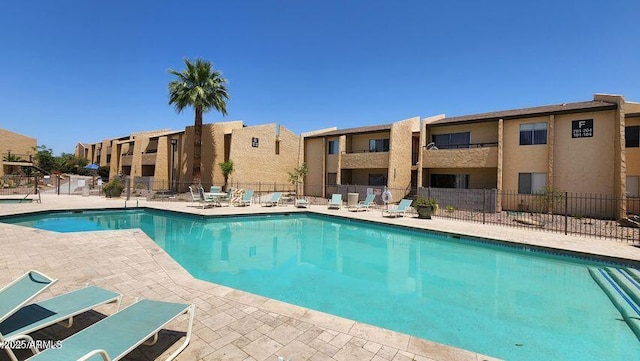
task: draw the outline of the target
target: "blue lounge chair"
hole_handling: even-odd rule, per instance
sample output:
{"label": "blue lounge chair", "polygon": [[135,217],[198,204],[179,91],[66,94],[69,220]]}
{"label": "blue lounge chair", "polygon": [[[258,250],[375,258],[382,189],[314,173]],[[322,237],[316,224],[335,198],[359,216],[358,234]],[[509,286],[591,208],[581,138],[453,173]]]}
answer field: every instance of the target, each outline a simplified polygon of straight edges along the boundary
{"label": "blue lounge chair", "polygon": [[57,281],[57,280],[49,277],[38,271],[32,270],[24,274],[20,277],[10,283],[0,290],[0,322],[5,320]]}
{"label": "blue lounge chair", "polygon": [[221,191],[222,187],[220,186],[211,186],[210,188],[210,192],[213,193],[221,193],[222,189]]}
{"label": "blue lounge chair", "polygon": [[49,348],[29,358],[30,361],[58,360],[120,360],[143,343],[151,345],[157,341],[159,331],[172,321],[184,314],[190,314],[185,340],[181,346],[165,360],[172,360],[186,348],[191,338],[195,309],[193,305],[147,300],[142,300],[86,328],[64,340],[58,348]]}
{"label": "blue lounge chair", "polygon": [[350,211],[366,211],[373,207],[376,205],[374,201],[375,197],[374,193],[369,195],[367,195],[366,199],[363,201],[355,205],[349,206],[348,209]]}
{"label": "blue lounge chair", "polygon": [[342,206],[342,195],[340,194],[333,194],[331,199],[329,203],[328,204],[328,209],[340,209]]}
{"label": "blue lounge chair", "polygon": [[251,203],[253,198],[254,190],[248,189],[243,192],[242,198],[235,203],[236,206],[249,206]]}
{"label": "blue lounge chair", "polygon": [[[54,324],[67,321],[66,327],[71,327],[73,323],[73,317],[107,303],[117,302],[117,309],[119,309],[122,295],[96,286],[87,286],[87,287],[60,295],[49,299],[28,305],[21,308],[0,323],[0,342],[27,339],[31,338],[27,334],[40,330]],[[4,347],[11,361],[18,361],[11,349]],[[33,348],[32,352],[38,352]]]}
{"label": "blue lounge chair", "polygon": [[270,207],[276,206],[279,204],[281,196],[281,192],[274,192],[269,200],[262,204],[263,206]]}
{"label": "blue lounge chair", "polygon": [[396,208],[383,210],[383,216],[388,215],[386,216],[391,216],[395,217],[402,216],[406,215],[410,210],[410,207],[412,203],[412,200],[408,199],[402,199]]}

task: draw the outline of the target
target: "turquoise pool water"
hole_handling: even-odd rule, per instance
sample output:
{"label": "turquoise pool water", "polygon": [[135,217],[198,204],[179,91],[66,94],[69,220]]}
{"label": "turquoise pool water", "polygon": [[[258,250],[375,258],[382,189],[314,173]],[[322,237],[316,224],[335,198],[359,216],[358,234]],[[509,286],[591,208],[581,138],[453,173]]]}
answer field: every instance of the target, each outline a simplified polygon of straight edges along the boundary
{"label": "turquoise pool water", "polygon": [[51,214],[3,218],[4,222],[60,232],[140,228],[195,277],[272,298],[508,360],[624,360],[639,359],[640,343],[607,297],[590,277],[586,267],[595,263],[577,259],[525,251],[437,234],[305,214],[219,218],[213,219],[147,210]]}

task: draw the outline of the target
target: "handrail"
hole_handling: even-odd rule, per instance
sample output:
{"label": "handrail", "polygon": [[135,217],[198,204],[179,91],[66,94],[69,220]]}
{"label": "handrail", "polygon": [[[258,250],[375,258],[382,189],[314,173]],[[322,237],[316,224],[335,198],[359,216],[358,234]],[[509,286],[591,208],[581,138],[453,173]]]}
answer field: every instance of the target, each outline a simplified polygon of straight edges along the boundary
{"label": "handrail", "polygon": [[389,149],[375,150],[366,149],[362,150],[350,150],[340,152],[343,154],[365,153],[385,153],[389,152]]}
{"label": "handrail", "polygon": [[493,147],[497,147],[499,142],[483,142],[481,143],[466,143],[454,144],[442,145],[438,145],[434,148],[428,146],[432,143],[422,147],[430,150],[463,149],[474,148]]}

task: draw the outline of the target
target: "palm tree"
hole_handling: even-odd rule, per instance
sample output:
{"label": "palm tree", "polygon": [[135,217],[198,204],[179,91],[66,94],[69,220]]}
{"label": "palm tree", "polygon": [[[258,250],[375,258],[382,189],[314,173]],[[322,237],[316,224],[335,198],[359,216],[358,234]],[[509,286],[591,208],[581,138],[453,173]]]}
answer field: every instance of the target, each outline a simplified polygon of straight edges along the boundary
{"label": "palm tree", "polygon": [[226,79],[222,77],[222,73],[214,69],[212,63],[198,58],[193,62],[188,59],[183,59],[186,67],[182,72],[171,69],[167,71],[178,78],[168,83],[169,97],[169,105],[174,105],[177,112],[181,113],[185,107],[191,106],[195,109],[193,166],[192,176],[194,184],[201,184],[201,153],[203,113],[215,109],[226,116],[226,100],[230,99],[226,87]]}

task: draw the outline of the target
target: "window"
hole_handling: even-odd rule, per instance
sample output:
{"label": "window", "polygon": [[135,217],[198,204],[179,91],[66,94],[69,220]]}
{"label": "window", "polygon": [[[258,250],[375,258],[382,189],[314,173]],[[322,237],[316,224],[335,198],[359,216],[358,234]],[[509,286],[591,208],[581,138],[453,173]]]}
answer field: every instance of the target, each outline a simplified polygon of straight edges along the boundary
{"label": "window", "polygon": [[435,144],[438,149],[448,149],[469,148],[470,144],[470,132],[460,132],[462,133],[439,134],[432,136],[432,140]]}
{"label": "window", "polygon": [[629,126],[625,127],[625,147],[630,148],[640,147],[640,126]]}
{"label": "window", "polygon": [[546,173],[519,173],[518,186],[518,194],[534,194],[546,187]]}
{"label": "window", "polygon": [[337,140],[333,140],[328,142],[328,154],[337,154],[338,152],[338,142]]}
{"label": "window", "polygon": [[389,139],[370,139],[369,142],[369,151],[372,152],[388,152],[390,143],[389,144]]}
{"label": "window", "polygon": [[383,174],[369,174],[368,179],[368,185],[373,186],[386,186],[387,184],[387,176]]}
{"label": "window", "polygon": [[520,145],[526,145],[547,144],[547,123],[541,122],[543,123],[536,123],[520,124]]}
{"label": "window", "polygon": [[275,143],[275,154],[278,155],[280,154],[280,141],[277,140]]}
{"label": "window", "polygon": [[337,183],[337,173],[327,173],[327,185],[332,186],[336,185]]}
{"label": "window", "polygon": [[431,179],[430,186],[434,188],[446,188],[469,189],[469,175],[463,174],[431,174]]}
{"label": "window", "polygon": [[626,192],[627,196],[633,197],[637,197],[640,196],[640,177],[636,176],[627,176],[626,179]]}

